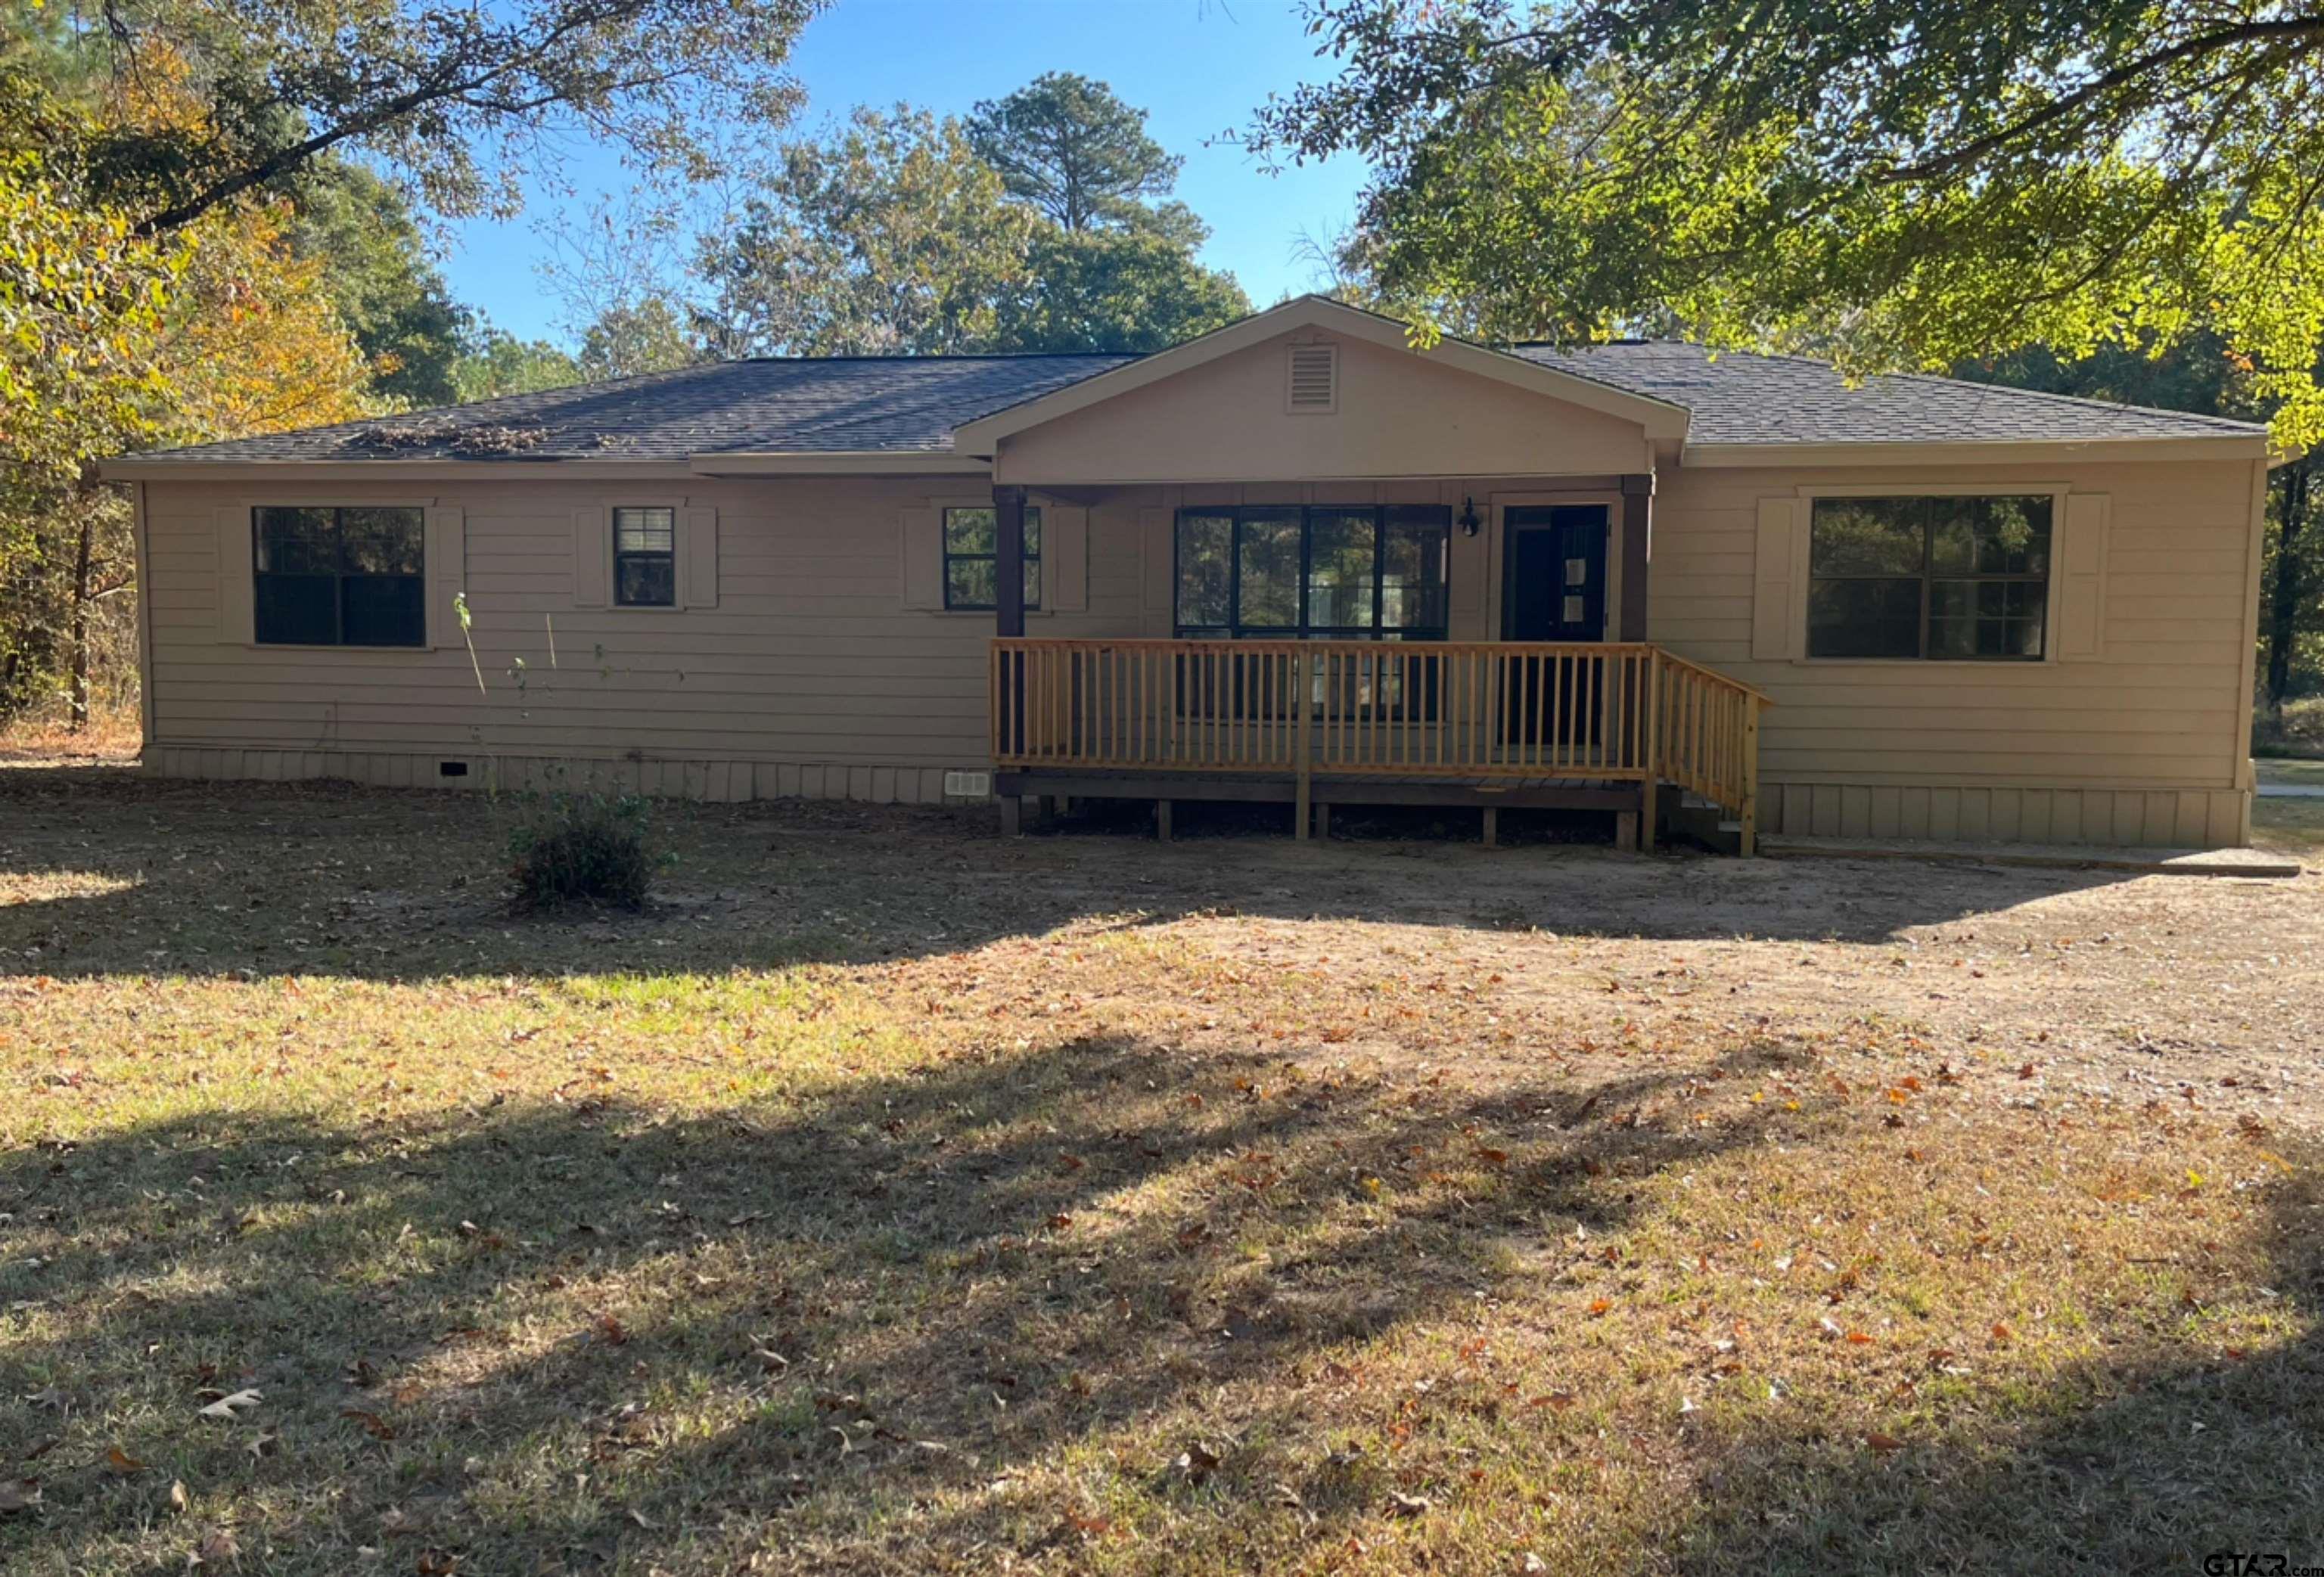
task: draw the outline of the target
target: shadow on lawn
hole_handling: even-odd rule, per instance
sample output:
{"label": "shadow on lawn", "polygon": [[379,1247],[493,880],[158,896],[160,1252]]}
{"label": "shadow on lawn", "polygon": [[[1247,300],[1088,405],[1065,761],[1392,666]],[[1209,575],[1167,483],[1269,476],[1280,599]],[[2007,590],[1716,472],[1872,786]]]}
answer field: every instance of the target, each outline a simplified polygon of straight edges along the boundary
{"label": "shadow on lawn", "polygon": [[[1167,1446],[1125,1470],[1157,1491],[1297,1526],[1268,1485],[1297,1470],[1309,1536],[1379,1509],[1385,1466],[1267,1461],[1268,1421],[1209,1411],[1227,1388],[1264,1379],[1311,1411],[1331,1352],[1518,1284],[1508,1245],[1619,1227],[1642,1175],[1757,1140],[1755,1125],[1708,1138],[1653,1125],[1550,1127],[1586,1098],[1610,1112],[1651,1098],[1660,1075],[1474,1093],[1283,1078],[1280,1062],[1206,1060],[1195,1083],[1178,1056],[1143,1044],[1084,1041],[851,1084],[827,1102],[677,1122],[613,1106],[487,1109],[341,1131],[221,1111],[0,1162],[0,1299],[52,1310],[54,1335],[0,1347],[0,1458],[45,1480],[42,1511],[0,1520],[0,1568],[113,1571],[153,1521],[175,1528],[176,1562],[204,1525],[229,1523],[260,1571],[346,1572],[362,1545],[390,1546],[395,1572],[431,1547],[458,1554],[465,1571],[742,1569],[751,1552],[779,1545],[798,1566],[991,1570],[994,1552],[1078,1545],[1074,1503],[994,1492],[996,1482],[1139,1424],[1170,1424]],[[232,1423],[197,1416],[207,1396],[251,1388],[263,1403]],[[1505,1174],[1477,1159],[1478,1133],[1531,1139]],[[187,1524],[168,1523],[164,1492],[177,1478],[198,1497]],[[1204,1483],[1172,1462],[1194,1448],[1221,1458]],[[103,1465],[115,1444],[149,1469],[122,1477]],[[1738,1052],[1738,1074],[1792,1054]],[[1262,1231],[1273,1250],[1258,1263],[1239,1244]]]}
{"label": "shadow on lawn", "polygon": [[1146,924],[1210,912],[1631,937],[1882,942],[1908,928],[1960,920],[2127,880],[2120,873],[1622,855],[1583,848],[1501,850],[1433,843],[1304,845],[1268,838],[1161,845],[1128,837],[998,838],[981,812],[790,803],[728,807],[669,805],[658,811],[678,861],[650,914],[512,922],[499,905],[510,806],[476,797],[319,785],[212,785],[30,771],[0,778],[0,874],[85,873],[122,886],[0,906],[0,972],[70,976],[124,973],[344,974],[381,980],[455,973],[550,976],[621,967],[648,973],[713,972],[805,962],[863,962],[954,951],[1101,917]]}
{"label": "shadow on lawn", "polygon": [[[1642,1179],[1774,1139],[1811,1146],[1831,1118],[1752,1112],[1709,1133],[1603,1120],[1662,1091],[1659,1074],[1459,1092],[1299,1080],[1259,1056],[1199,1065],[1138,1042],[1079,1041],[851,1084],[827,1101],[671,1121],[615,1105],[474,1108],[342,1130],[218,1111],[0,1163],[0,1302],[32,1301],[60,1322],[45,1340],[0,1345],[0,1453],[46,1481],[43,1509],[0,1520],[0,1567],[115,1571],[157,1524],[173,1571],[202,1527],[233,1525],[254,1571],[340,1573],[373,1545],[401,1572],[441,1550],[470,1572],[735,1571],[772,1549],[785,1570],[982,1571],[1045,1551],[1074,1566],[1111,1482],[1215,1519],[1222,1545],[1324,1554],[1400,1490],[1458,1504],[1463,1482],[1411,1482],[1361,1441],[1330,1368],[1359,1343],[1427,1322],[1451,1333],[1477,1299],[1520,1299],[1557,1271],[1544,1247],[1630,1222]],[[2235,1509],[2255,1482],[2315,1478],[2324,1366],[2305,1341],[2239,1365],[2153,1369],[2147,1357],[2057,1379],[2055,1417],[1957,1459],[1922,1443],[1881,1459],[1848,1439],[1710,1442],[1696,1503],[1671,1508],[1664,1562],[1681,1570],[2051,1570],[2125,1549],[2163,1564],[2215,1545],[2313,1554],[2300,1530],[2246,1526]],[[2287,1319],[2310,1318],[2320,1291],[2310,1170],[2270,1195]],[[1415,1422],[1499,1405],[1483,1378],[1440,1387]],[[1011,1492],[1017,1476],[1064,1462],[1092,1496]],[[251,1388],[263,1403],[231,1424],[196,1416],[205,1395]],[[1771,1047],[1733,1053],[1723,1071],[1741,1075],[1795,1055]],[[173,1478],[197,1497],[186,1520],[164,1510]],[[125,1477],[103,1466],[113,1444],[150,1466]],[[1489,1141],[1510,1147],[1506,1173],[1477,1158]],[[1200,1449],[1219,1459],[1207,1475],[1176,1464]]]}
{"label": "shadow on lawn", "polygon": [[2311,1569],[2324,1563],[2324,1348],[2315,1323],[2324,1311],[2324,1196],[2313,1164],[2272,1186],[2262,1204],[2274,1261],[2270,1288],[2299,1338],[2252,1353],[2202,1357],[2196,1342],[2172,1342],[2172,1361],[2147,1354],[2045,1377],[2041,1415],[2020,1430],[1946,1443],[1910,1442],[1886,1457],[1853,1437],[1724,1441],[1712,1486],[1674,1537],[1674,1564],[1684,1569],[1799,1572],[2254,1572]]}

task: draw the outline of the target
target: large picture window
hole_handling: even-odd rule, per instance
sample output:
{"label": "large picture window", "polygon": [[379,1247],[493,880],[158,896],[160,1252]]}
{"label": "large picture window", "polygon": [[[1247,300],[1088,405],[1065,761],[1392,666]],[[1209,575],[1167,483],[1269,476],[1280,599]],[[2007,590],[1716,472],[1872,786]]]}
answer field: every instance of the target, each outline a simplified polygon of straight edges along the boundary
{"label": "large picture window", "polygon": [[1182,510],[1176,521],[1175,624],[1180,638],[1319,638],[1443,640],[1448,622],[1447,569],[1451,511],[1442,506],[1322,506]]}
{"label": "large picture window", "polygon": [[1829,497],[1814,500],[1812,521],[1808,644],[1810,658],[2038,660],[2043,656],[2054,501],[2047,495]]}
{"label": "large picture window", "polygon": [[[943,512],[945,607],[949,610],[993,610],[997,603],[997,511],[991,506],[946,508]],[[1024,508],[1023,541],[1024,605],[1028,612],[1041,607],[1041,512],[1037,505]]]}
{"label": "large picture window", "polygon": [[416,507],[260,507],[254,512],[254,633],[259,643],[368,647],[419,647],[425,644],[424,571],[425,511]]}

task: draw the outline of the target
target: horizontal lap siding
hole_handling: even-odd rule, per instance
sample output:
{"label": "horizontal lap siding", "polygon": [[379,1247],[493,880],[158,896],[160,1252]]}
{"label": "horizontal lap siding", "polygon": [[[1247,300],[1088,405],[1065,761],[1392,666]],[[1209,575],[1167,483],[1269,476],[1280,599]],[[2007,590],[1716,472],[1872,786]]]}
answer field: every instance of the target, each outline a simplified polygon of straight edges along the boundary
{"label": "horizontal lap siding", "polygon": [[[747,482],[424,482],[389,485],[156,483],[148,484],[155,770],[212,777],[341,776],[387,784],[437,782],[441,761],[475,762],[466,784],[525,782],[558,761],[595,761],[591,776],[651,791],[737,798],[781,794],[910,800],[940,798],[942,772],[987,764],[986,653],[992,617],[906,608],[901,567],[903,512],[979,494],[976,479],[834,478]],[[415,651],[281,650],[221,642],[217,511],[269,500],[432,503],[464,512],[466,584],[476,661],[461,644]],[[719,578],[716,606],[659,612],[575,605],[573,512],[617,503],[675,502],[718,510]],[[1033,615],[1034,634],[1118,633],[1139,619],[1143,572],[1133,507],[1123,519],[1091,520],[1088,613]]]}
{"label": "horizontal lap siding", "polygon": [[[1665,475],[1655,502],[1651,638],[1761,689],[1775,702],[1762,721],[1763,828],[1786,835],[2107,844],[2234,844],[2246,835],[2241,708],[2246,664],[2252,467],[2247,461],[2052,466],[2017,470],[1701,471]],[[2059,484],[2109,497],[2101,658],[2023,665],[1822,664],[1752,659],[1753,573],[1759,500],[1794,495],[1800,487],[1987,483],[1996,488]]]}

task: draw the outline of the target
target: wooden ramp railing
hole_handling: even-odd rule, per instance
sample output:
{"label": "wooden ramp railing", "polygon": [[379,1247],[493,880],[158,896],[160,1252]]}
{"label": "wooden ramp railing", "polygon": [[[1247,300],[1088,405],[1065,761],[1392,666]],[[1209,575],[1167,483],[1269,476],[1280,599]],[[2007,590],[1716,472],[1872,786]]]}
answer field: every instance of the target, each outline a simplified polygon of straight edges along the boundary
{"label": "wooden ramp railing", "polygon": [[1176,773],[1267,773],[1296,779],[1302,806],[1315,774],[1483,781],[1570,779],[1674,783],[1718,805],[1741,820],[1745,852],[1755,842],[1757,715],[1766,697],[1726,677],[1648,644],[1318,641],[1010,640],[993,641],[991,675],[993,760],[1000,768]]}

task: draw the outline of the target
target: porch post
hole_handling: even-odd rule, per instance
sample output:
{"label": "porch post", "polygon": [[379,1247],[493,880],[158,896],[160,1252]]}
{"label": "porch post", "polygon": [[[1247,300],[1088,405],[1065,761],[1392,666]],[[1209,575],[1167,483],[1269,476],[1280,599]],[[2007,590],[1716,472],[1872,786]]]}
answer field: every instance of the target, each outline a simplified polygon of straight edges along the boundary
{"label": "porch post", "polygon": [[[995,521],[995,588],[996,637],[1020,638],[1025,634],[1024,562],[1025,489],[1021,486],[996,484],[992,489]],[[1008,723],[1004,748],[1012,754],[1022,751],[1027,734],[1024,709],[1027,697],[1024,653],[1019,652],[1015,660],[1004,662],[1000,670],[1006,695],[995,693],[994,702],[1002,707]],[[1004,798],[1002,807],[1002,835],[1013,836],[1019,831],[1021,806],[1016,799]]]}
{"label": "porch post", "polygon": [[1023,486],[996,484],[993,488],[996,530],[996,634],[1005,639],[1025,635],[1024,569],[1024,530],[1026,490]]}
{"label": "porch post", "polygon": [[1622,475],[1623,529],[1622,580],[1618,640],[1629,643],[1646,641],[1651,549],[1651,520],[1655,477],[1650,474]]}
{"label": "porch post", "polygon": [[[1623,475],[1620,486],[1623,507],[1622,581],[1618,639],[1626,642],[1644,642],[1647,635],[1654,476],[1651,473]],[[1653,743],[1659,729],[1655,712],[1658,700],[1654,661],[1650,659],[1635,669],[1644,685],[1636,722],[1641,733],[1637,744],[1640,763],[1644,768],[1638,812],[1618,815],[1617,845],[1628,852],[1653,850],[1659,811],[1659,783]]]}

